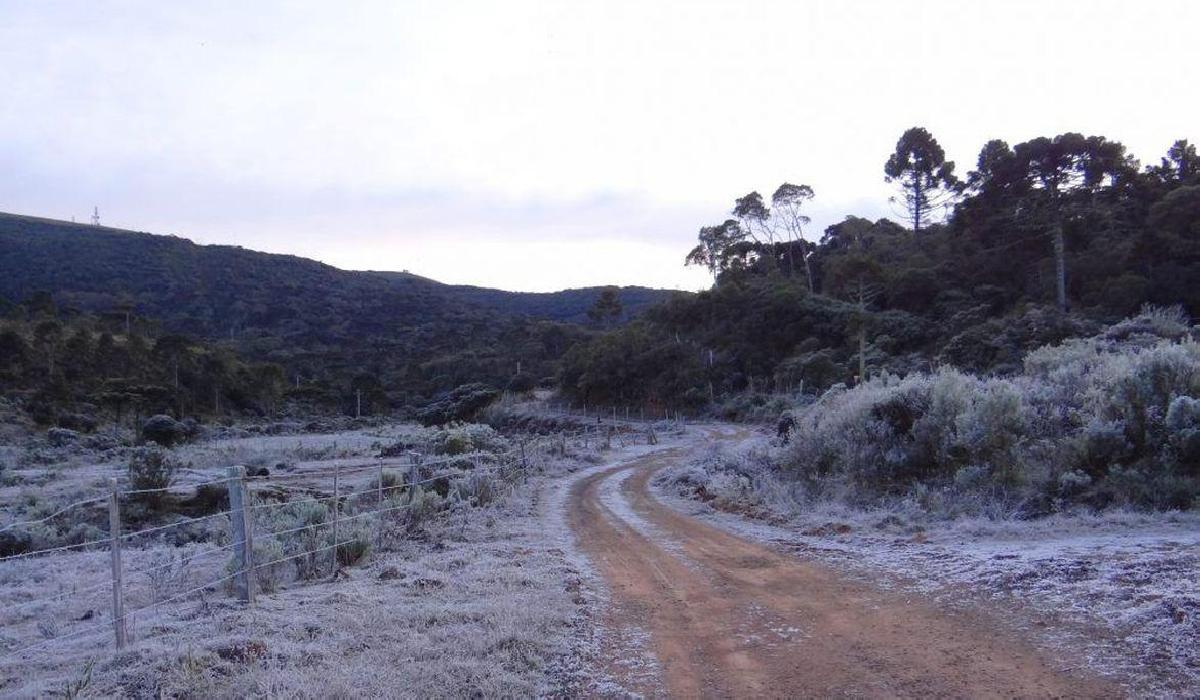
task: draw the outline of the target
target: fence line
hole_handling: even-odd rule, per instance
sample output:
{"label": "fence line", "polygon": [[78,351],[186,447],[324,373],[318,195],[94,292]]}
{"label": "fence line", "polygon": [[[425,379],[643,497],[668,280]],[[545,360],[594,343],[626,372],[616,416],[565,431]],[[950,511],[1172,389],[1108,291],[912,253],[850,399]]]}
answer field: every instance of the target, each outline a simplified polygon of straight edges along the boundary
{"label": "fence line", "polygon": [[0,533],[19,527],[26,527],[43,523],[52,519],[77,507],[94,503],[102,502],[107,499],[107,495],[99,497],[81,500],[67,505],[48,515],[38,519],[13,523],[0,527]]}
{"label": "fence line", "polygon": [[[599,425],[523,440],[501,453],[475,452],[429,460],[413,452],[409,464],[390,465],[409,472],[394,485],[384,486],[385,461],[292,474],[257,477],[245,476],[244,470],[229,477],[187,485],[196,488],[224,483],[231,492],[230,508],[219,512],[183,518],[174,522],[121,533],[121,496],[168,492],[173,487],[119,490],[114,481],[109,495],[74,502],[43,518],[6,525],[0,532],[40,524],[76,508],[109,501],[109,535],[103,538],[0,557],[2,563],[107,544],[112,559],[110,580],[15,604],[9,607],[23,608],[39,604],[70,603],[88,594],[110,588],[113,592],[112,615],[35,643],[1,653],[0,658],[6,660],[57,644],[101,633],[104,627],[111,626],[118,650],[128,642],[127,624],[148,612],[153,614],[167,606],[231,581],[240,582],[235,590],[243,603],[253,604],[257,575],[265,568],[332,550],[332,571],[338,571],[338,549],[359,540],[361,530],[348,539],[338,535],[338,525],[379,516],[377,540],[382,536],[384,514],[414,508],[413,494],[416,487],[449,478],[476,474],[501,477],[514,487],[513,479],[529,476],[529,458],[544,449],[548,455],[566,447],[567,441],[601,439],[603,431],[612,438],[612,425],[605,431]],[[175,528],[228,516],[235,534],[232,542],[166,561],[127,569],[121,562],[122,543]],[[184,566],[232,550],[234,557],[234,571],[162,598],[152,589],[153,601],[131,610],[124,609],[125,577],[148,575],[152,587],[158,588],[154,573]],[[333,495],[269,503],[243,501],[241,511],[235,503],[234,490],[241,489],[240,496],[264,495],[248,486],[296,478],[335,478],[376,469],[378,482],[343,495],[336,488]],[[274,531],[256,528],[249,520],[252,514],[285,506],[329,502],[335,504],[332,519]],[[324,526],[334,528],[333,542],[263,562],[256,561],[253,545],[254,535],[271,539],[306,530],[316,531]],[[444,470],[422,477],[420,472],[435,466],[468,462],[473,468]],[[390,493],[402,489],[411,495],[407,503],[398,503]],[[375,507],[362,509],[362,497],[376,497]],[[342,500],[359,505],[343,517]],[[237,532],[238,516],[247,518],[243,531]],[[210,576],[217,573],[206,567],[203,573]],[[12,624],[28,623],[30,618],[26,617]]]}

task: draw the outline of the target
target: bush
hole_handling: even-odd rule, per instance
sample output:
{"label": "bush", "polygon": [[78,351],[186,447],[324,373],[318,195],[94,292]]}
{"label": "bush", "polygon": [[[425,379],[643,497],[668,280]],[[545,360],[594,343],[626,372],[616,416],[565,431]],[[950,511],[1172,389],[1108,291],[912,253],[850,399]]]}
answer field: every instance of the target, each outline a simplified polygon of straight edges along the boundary
{"label": "bush", "polygon": [[133,451],[127,464],[127,474],[131,490],[137,491],[150,491],[146,493],[135,494],[138,500],[153,507],[161,506],[166,496],[165,489],[171,485],[179,464],[163,450],[155,447],[140,447]]}
{"label": "bush", "polygon": [[[338,565],[342,567],[350,567],[362,561],[367,555],[371,548],[371,538],[369,532],[364,528],[359,528],[350,534],[350,537],[337,545],[336,549]],[[346,538],[345,534],[340,537]]]}
{"label": "bush", "polygon": [[415,415],[418,421],[427,426],[445,425],[457,421],[469,421],[480,411],[494,401],[500,396],[500,392],[484,384],[475,383],[460,386],[453,390],[441,395],[418,410]]}
{"label": "bush", "polygon": [[500,487],[495,478],[488,474],[472,473],[455,482],[455,489],[460,499],[478,507],[483,507],[495,501],[499,497]]}
{"label": "bush", "polygon": [[833,495],[867,505],[888,499],[905,499],[950,511],[1042,513],[1077,503],[1101,508],[1116,504],[1150,508],[1191,507],[1200,487],[1200,399],[1200,347],[1173,313],[1148,311],[1091,337],[1035,349],[1024,358],[1024,373],[1008,378],[977,378],[952,369],[900,378],[883,375],[852,389],[832,388],[809,409],[799,411],[792,442],[781,454],[782,466],[814,494]]}
{"label": "bush", "polygon": [[170,447],[182,441],[186,438],[188,431],[186,426],[167,415],[159,414],[151,417],[144,422],[142,428],[142,440],[152,442],[165,447]]}
{"label": "bush", "polygon": [[76,443],[80,437],[79,433],[74,430],[60,427],[54,427],[47,430],[47,439],[52,446],[61,447]]}

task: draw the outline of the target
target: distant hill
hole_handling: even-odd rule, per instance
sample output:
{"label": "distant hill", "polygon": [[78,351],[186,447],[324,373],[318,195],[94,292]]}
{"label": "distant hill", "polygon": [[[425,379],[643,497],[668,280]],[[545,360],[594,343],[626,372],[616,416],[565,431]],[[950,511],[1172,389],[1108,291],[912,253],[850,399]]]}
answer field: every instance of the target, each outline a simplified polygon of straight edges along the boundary
{"label": "distant hill", "polygon": [[[446,285],[424,278],[416,278],[440,285],[446,294],[465,303],[481,305],[498,311],[530,317],[585,325],[589,323],[587,313],[599,295],[606,287],[588,287],[541,293],[535,292],[517,292],[467,285]],[[622,320],[627,321],[639,315],[647,309],[668,299],[680,292],[637,286],[617,287],[624,311]],[[394,280],[415,276],[408,273],[384,272],[372,272],[387,279]]]}
{"label": "distant hill", "polygon": [[[263,253],[225,245],[199,245],[182,238],[0,213],[0,299],[15,305],[41,291],[50,293],[58,307],[96,314],[123,314],[123,308],[160,323],[165,331],[224,341],[252,357],[279,362],[292,374],[331,384],[344,384],[349,376],[364,373],[378,378],[389,391],[428,393],[468,381],[500,383],[515,372],[518,361],[526,372],[543,376],[554,371],[556,360],[584,330],[559,323],[583,321],[599,290],[584,289],[545,294],[516,293],[476,287],[447,285],[412,274],[347,271],[300,257]],[[672,292],[629,287],[621,293],[628,312],[636,313]]]}

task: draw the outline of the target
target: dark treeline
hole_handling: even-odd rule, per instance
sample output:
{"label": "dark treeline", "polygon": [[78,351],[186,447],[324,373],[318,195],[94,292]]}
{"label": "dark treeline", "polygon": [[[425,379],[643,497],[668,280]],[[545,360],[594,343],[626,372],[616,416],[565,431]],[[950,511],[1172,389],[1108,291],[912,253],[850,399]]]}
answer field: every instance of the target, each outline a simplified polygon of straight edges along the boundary
{"label": "dark treeline", "polygon": [[179,416],[275,415],[289,387],[283,370],[278,364],[246,362],[229,348],[208,344],[180,335],[163,333],[158,326],[132,314],[118,313],[100,316],[59,311],[49,294],[36,294],[24,304],[8,309],[7,317],[0,321],[0,384],[8,397],[19,399],[32,418],[39,423],[89,431],[106,424],[140,426],[141,419],[151,414],[167,413]]}
{"label": "dark treeline", "polygon": [[[556,319],[585,319],[601,290],[575,290],[554,294],[525,294],[446,285],[405,273],[351,272],[296,257],[266,254],[229,246],[199,246],[184,239],[10,215],[0,215],[0,321],[17,351],[1,354],[0,394],[15,397],[45,421],[49,398],[59,412],[73,412],[71,400],[97,405],[98,394],[137,394],[137,403],[177,415],[267,414],[287,410],[371,415],[403,413],[457,387],[478,382],[500,389],[554,384],[563,352],[587,332],[583,327]],[[74,361],[66,340],[81,344],[88,339],[130,359],[67,374],[48,371],[43,353],[51,347],[64,355],[55,361],[56,369]],[[634,312],[666,293],[634,288],[621,290],[621,297]],[[167,347],[187,347],[171,351],[171,362],[182,362],[178,388],[159,360]],[[52,321],[61,325],[51,345],[40,339],[38,328]],[[124,320],[134,319],[127,335]],[[212,363],[245,369],[222,369]]]}
{"label": "dark treeline", "polygon": [[808,186],[784,183],[767,199],[755,191],[737,199],[726,221],[700,229],[698,245],[686,256],[686,264],[706,267],[714,276],[713,288],[697,295],[682,295],[646,313],[643,319],[573,348],[565,358],[561,387],[576,400],[598,403],[644,403],[696,408],[723,394],[750,390],[818,390],[886,371],[902,374],[945,364],[980,373],[1005,374],[1018,370],[1025,350],[1092,331],[1099,323],[1119,319],[1147,304],[1180,305],[1194,317],[1200,307],[1200,159],[1190,143],[1178,140],[1159,163],[1142,168],[1117,141],[1071,133],[1011,145],[996,139],[984,145],[972,170],[960,176],[935,139],[922,128],[907,130],[884,163],[883,176],[898,189],[893,202],[903,223],[849,216],[812,242],[800,236],[808,222],[803,206],[816,195]]}

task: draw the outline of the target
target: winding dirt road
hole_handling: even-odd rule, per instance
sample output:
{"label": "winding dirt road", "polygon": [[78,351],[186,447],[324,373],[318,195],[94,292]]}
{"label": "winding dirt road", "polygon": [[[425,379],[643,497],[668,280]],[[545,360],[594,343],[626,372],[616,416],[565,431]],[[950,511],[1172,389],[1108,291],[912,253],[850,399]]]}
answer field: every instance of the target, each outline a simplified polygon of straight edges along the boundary
{"label": "winding dirt road", "polygon": [[[685,447],[661,451],[587,476],[572,485],[567,515],[580,545],[604,578],[612,596],[605,627],[610,630],[607,672],[626,691],[661,697],[762,697],[793,698],[860,697],[1117,697],[1121,691],[1096,679],[1070,675],[1027,644],[1000,633],[984,613],[947,613],[912,596],[851,581],[829,568],[745,540],[667,508],[648,492],[648,481],[656,471],[687,456]],[[657,663],[653,674],[628,657],[641,654]],[[708,439],[734,439],[736,434],[709,428]],[[630,646],[629,639],[648,640],[643,651]]]}

